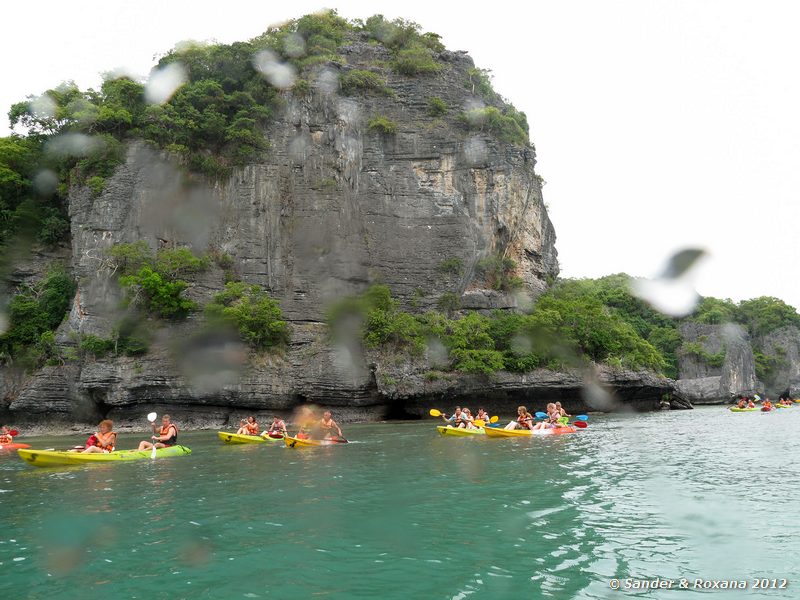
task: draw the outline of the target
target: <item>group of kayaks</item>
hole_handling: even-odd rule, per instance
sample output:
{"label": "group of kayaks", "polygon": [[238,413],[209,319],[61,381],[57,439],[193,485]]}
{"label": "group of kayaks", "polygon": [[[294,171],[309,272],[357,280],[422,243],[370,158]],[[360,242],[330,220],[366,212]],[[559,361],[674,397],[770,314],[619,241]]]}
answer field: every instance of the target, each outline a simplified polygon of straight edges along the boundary
{"label": "group of kayaks", "polygon": [[770,412],[779,409],[785,409],[794,406],[794,403],[800,403],[800,400],[796,400],[785,403],[775,403],[768,406],[739,407],[737,406],[729,407],[730,411],[735,413],[752,412]]}
{"label": "group of kayaks", "polygon": [[[22,443],[0,444],[0,451],[16,451],[21,459],[32,465],[39,467],[48,467],[87,464],[92,464],[166,458],[191,454],[191,449],[180,444],[153,450],[117,450],[106,453],[87,453],[64,451],[50,449],[44,450],[30,449],[30,445]],[[261,443],[272,444],[283,442],[288,448],[306,448],[342,444],[348,442],[344,438],[322,439],[308,439],[279,435],[271,435],[255,436],[219,431],[218,436],[221,441],[230,444],[257,444]]]}
{"label": "group of kayaks", "polygon": [[284,442],[285,446],[289,448],[302,448],[344,444],[349,443],[345,438],[315,439],[286,436],[279,434],[248,435],[219,431],[218,438],[222,441],[229,444],[267,444]]}
{"label": "group of kayaks", "polygon": [[508,430],[500,427],[494,427],[488,426],[469,429],[454,427],[450,425],[444,426],[437,426],[437,431],[444,436],[482,436],[493,438],[528,437],[537,436],[556,435],[576,433],[579,430],[573,426],[566,426],[547,429],[532,430],[528,429],[512,429]]}

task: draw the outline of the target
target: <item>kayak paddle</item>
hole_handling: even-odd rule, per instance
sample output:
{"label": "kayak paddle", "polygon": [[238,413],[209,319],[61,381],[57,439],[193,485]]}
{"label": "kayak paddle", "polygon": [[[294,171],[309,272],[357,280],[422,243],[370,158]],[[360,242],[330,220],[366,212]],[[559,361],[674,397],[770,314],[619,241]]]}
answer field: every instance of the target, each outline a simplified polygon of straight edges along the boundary
{"label": "kayak paddle", "polygon": [[431,415],[429,416],[437,417],[442,416],[442,412],[436,409],[430,409],[429,413]]}
{"label": "kayak paddle", "polygon": [[[157,417],[157,412],[152,412],[147,415],[147,420],[151,423],[153,431],[155,437],[155,421]],[[153,440],[151,455],[151,459],[156,459],[156,442],[157,441]]]}
{"label": "kayak paddle", "polygon": [[584,421],[580,420],[582,421],[574,421],[571,425],[578,428],[587,428],[588,424]]}
{"label": "kayak paddle", "polygon": [[586,421],[590,418],[586,415],[580,415],[573,417],[577,420],[584,421]]}
{"label": "kayak paddle", "polygon": [[537,412],[536,411],[535,416],[537,419],[543,419],[548,418],[548,415],[546,413],[542,412]]}

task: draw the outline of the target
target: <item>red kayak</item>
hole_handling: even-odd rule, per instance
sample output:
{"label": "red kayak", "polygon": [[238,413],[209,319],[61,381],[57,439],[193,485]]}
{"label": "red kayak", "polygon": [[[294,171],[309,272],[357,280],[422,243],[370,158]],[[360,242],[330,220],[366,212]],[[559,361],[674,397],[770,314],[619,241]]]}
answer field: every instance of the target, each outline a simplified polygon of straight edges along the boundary
{"label": "red kayak", "polygon": [[30,448],[30,445],[21,443],[11,443],[9,444],[0,444],[0,451],[10,451],[20,449],[25,449]]}

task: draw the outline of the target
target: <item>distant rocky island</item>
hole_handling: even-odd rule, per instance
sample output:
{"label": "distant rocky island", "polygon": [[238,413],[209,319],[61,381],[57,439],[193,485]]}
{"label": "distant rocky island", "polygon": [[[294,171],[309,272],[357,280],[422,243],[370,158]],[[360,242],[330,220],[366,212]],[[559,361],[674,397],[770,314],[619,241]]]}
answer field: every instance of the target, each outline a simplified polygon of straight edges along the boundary
{"label": "distant rocky island", "polygon": [[0,346],[0,419],[14,422],[87,423],[110,417],[120,424],[138,422],[151,408],[169,412],[185,427],[225,426],[246,414],[285,414],[304,402],[332,408],[343,421],[412,418],[458,402],[497,411],[561,400],[571,410],[686,408],[698,403],[724,403],[739,394],[795,394],[800,383],[800,320],[795,309],[772,297],[737,303],[705,297],[694,314],[680,320],[664,316],[630,293],[628,276],[614,275],[597,280],[559,280],[555,231],[547,213],[526,117],[492,88],[490,75],[463,52],[446,50],[436,34],[422,32],[413,22],[375,16],[353,23],[329,11],[301,17],[241,44],[182,44],[159,60],[156,75],[176,75],[175,93],[156,99],[147,84],[125,78],[105,80],[100,90],[81,90],[69,82],[12,107],[10,121],[29,133],[0,139],[0,200],[4,317]]}

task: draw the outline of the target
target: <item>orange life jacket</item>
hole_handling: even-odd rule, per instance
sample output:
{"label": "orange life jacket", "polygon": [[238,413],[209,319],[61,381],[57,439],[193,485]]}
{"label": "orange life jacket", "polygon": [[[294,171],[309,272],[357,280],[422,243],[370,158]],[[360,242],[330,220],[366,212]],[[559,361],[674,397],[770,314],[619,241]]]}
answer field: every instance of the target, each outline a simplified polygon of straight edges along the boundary
{"label": "orange life jacket", "polygon": [[110,438],[109,436],[110,442],[107,444],[103,444],[101,440],[95,436],[96,440],[94,445],[100,448],[109,452],[113,452],[115,448],[116,436],[117,434],[113,432],[110,432]]}
{"label": "orange life jacket", "polygon": [[171,422],[170,424],[165,427],[162,425],[160,432],[160,436],[168,435],[170,427],[175,429],[175,435],[167,440],[163,440],[160,442],[166,446],[170,446],[176,444],[177,440],[178,430],[177,425]]}

